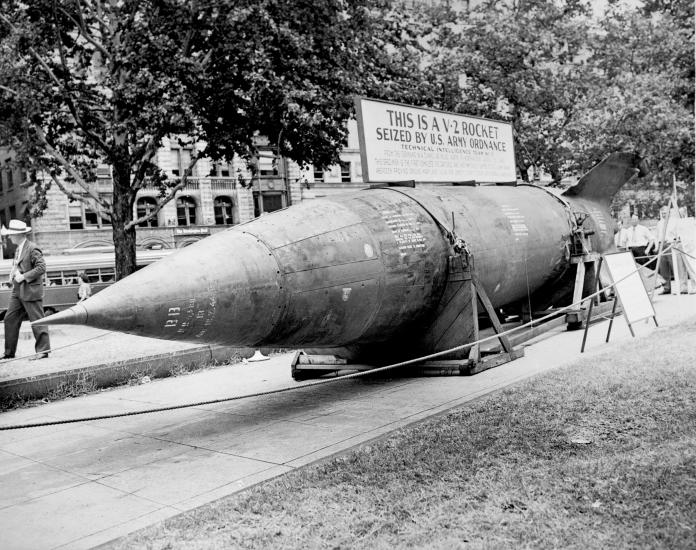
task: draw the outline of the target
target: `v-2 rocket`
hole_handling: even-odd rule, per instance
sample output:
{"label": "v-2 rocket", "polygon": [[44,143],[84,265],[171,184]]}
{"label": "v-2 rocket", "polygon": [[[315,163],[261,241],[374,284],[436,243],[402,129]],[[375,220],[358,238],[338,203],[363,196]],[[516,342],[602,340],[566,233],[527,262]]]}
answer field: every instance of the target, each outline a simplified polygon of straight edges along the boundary
{"label": "v-2 rocket", "polygon": [[380,186],[326,198],[309,200],[207,237],[113,284],[86,301],[37,322],[44,324],[79,324],[156,338],[249,347],[301,348],[374,363],[438,352],[467,342],[473,332],[472,320],[463,325],[460,316],[447,311],[448,285],[452,283],[452,233],[459,237],[474,260],[477,276],[495,308],[512,308],[524,302],[543,307],[562,304],[572,291],[575,274],[570,261],[573,239],[579,230],[588,235],[594,252],[611,250],[615,230],[608,204],[618,189],[639,172],[640,159],[635,154],[617,153],[600,162],[561,196],[538,186],[452,185]]}

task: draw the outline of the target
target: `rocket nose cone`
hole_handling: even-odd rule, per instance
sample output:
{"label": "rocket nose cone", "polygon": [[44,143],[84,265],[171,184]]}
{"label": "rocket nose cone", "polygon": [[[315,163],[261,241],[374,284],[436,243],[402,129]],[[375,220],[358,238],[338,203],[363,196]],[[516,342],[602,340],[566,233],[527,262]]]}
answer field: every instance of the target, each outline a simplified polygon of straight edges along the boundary
{"label": "rocket nose cone", "polygon": [[142,336],[200,343],[220,343],[228,345],[245,346],[261,341],[273,328],[282,310],[279,306],[283,289],[282,278],[278,263],[266,244],[248,231],[227,230],[203,239],[168,256],[108,286],[69,310],[42,320],[42,324],[65,323],[78,323],[105,330],[122,332]]}
{"label": "rocket nose cone", "polygon": [[76,304],[76,305],[62,311],[33,322],[30,324],[35,325],[47,325],[70,324],[85,324],[87,317],[87,310],[80,304]]}

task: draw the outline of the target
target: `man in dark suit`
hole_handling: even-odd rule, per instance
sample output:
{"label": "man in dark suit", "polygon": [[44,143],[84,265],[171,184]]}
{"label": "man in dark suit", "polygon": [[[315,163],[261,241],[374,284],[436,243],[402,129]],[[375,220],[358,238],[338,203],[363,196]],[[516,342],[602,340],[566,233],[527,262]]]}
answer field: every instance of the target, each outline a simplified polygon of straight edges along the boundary
{"label": "man in dark suit", "polygon": [[[14,358],[17,346],[21,324],[26,315],[31,322],[43,318],[44,275],[46,271],[46,265],[41,250],[32,242],[27,239],[27,234],[32,230],[23,221],[14,219],[9,221],[8,228],[2,227],[1,232],[3,236],[7,234],[16,247],[10,279],[12,286],[12,291],[4,321],[5,331],[5,351],[2,359]],[[31,326],[36,340],[35,348],[36,354],[31,359],[40,359],[48,357],[50,346],[48,329],[44,326]]]}

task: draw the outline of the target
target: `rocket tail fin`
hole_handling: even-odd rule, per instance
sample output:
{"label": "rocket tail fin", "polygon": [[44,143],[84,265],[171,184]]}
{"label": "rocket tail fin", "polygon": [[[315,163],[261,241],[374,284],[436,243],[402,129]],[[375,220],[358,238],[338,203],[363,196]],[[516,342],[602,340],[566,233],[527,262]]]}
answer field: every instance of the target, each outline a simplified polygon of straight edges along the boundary
{"label": "rocket tail fin", "polygon": [[622,152],[612,154],[594,166],[591,170],[581,177],[577,184],[566,190],[563,195],[569,197],[583,198],[599,202],[608,206],[614,196],[622,186],[636,176],[645,174],[641,158],[635,153]]}

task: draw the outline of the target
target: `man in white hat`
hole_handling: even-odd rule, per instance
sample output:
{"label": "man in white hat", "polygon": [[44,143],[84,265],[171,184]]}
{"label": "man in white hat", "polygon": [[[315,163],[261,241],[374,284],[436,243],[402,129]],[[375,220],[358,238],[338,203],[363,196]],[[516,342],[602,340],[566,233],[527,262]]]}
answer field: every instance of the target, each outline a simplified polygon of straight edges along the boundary
{"label": "man in white hat", "polygon": [[[9,222],[7,229],[3,226],[0,232],[3,236],[7,235],[16,246],[16,250],[10,277],[12,291],[4,321],[5,331],[5,350],[2,359],[9,359],[15,356],[19,335],[20,327],[25,315],[32,321],[43,318],[43,303],[44,287],[43,282],[46,266],[41,250],[32,242],[27,239],[27,234],[32,230],[23,221],[14,219]],[[36,340],[35,348],[36,354],[30,359],[39,359],[46,358],[50,349],[49,333],[47,327],[41,326],[31,326]]]}

